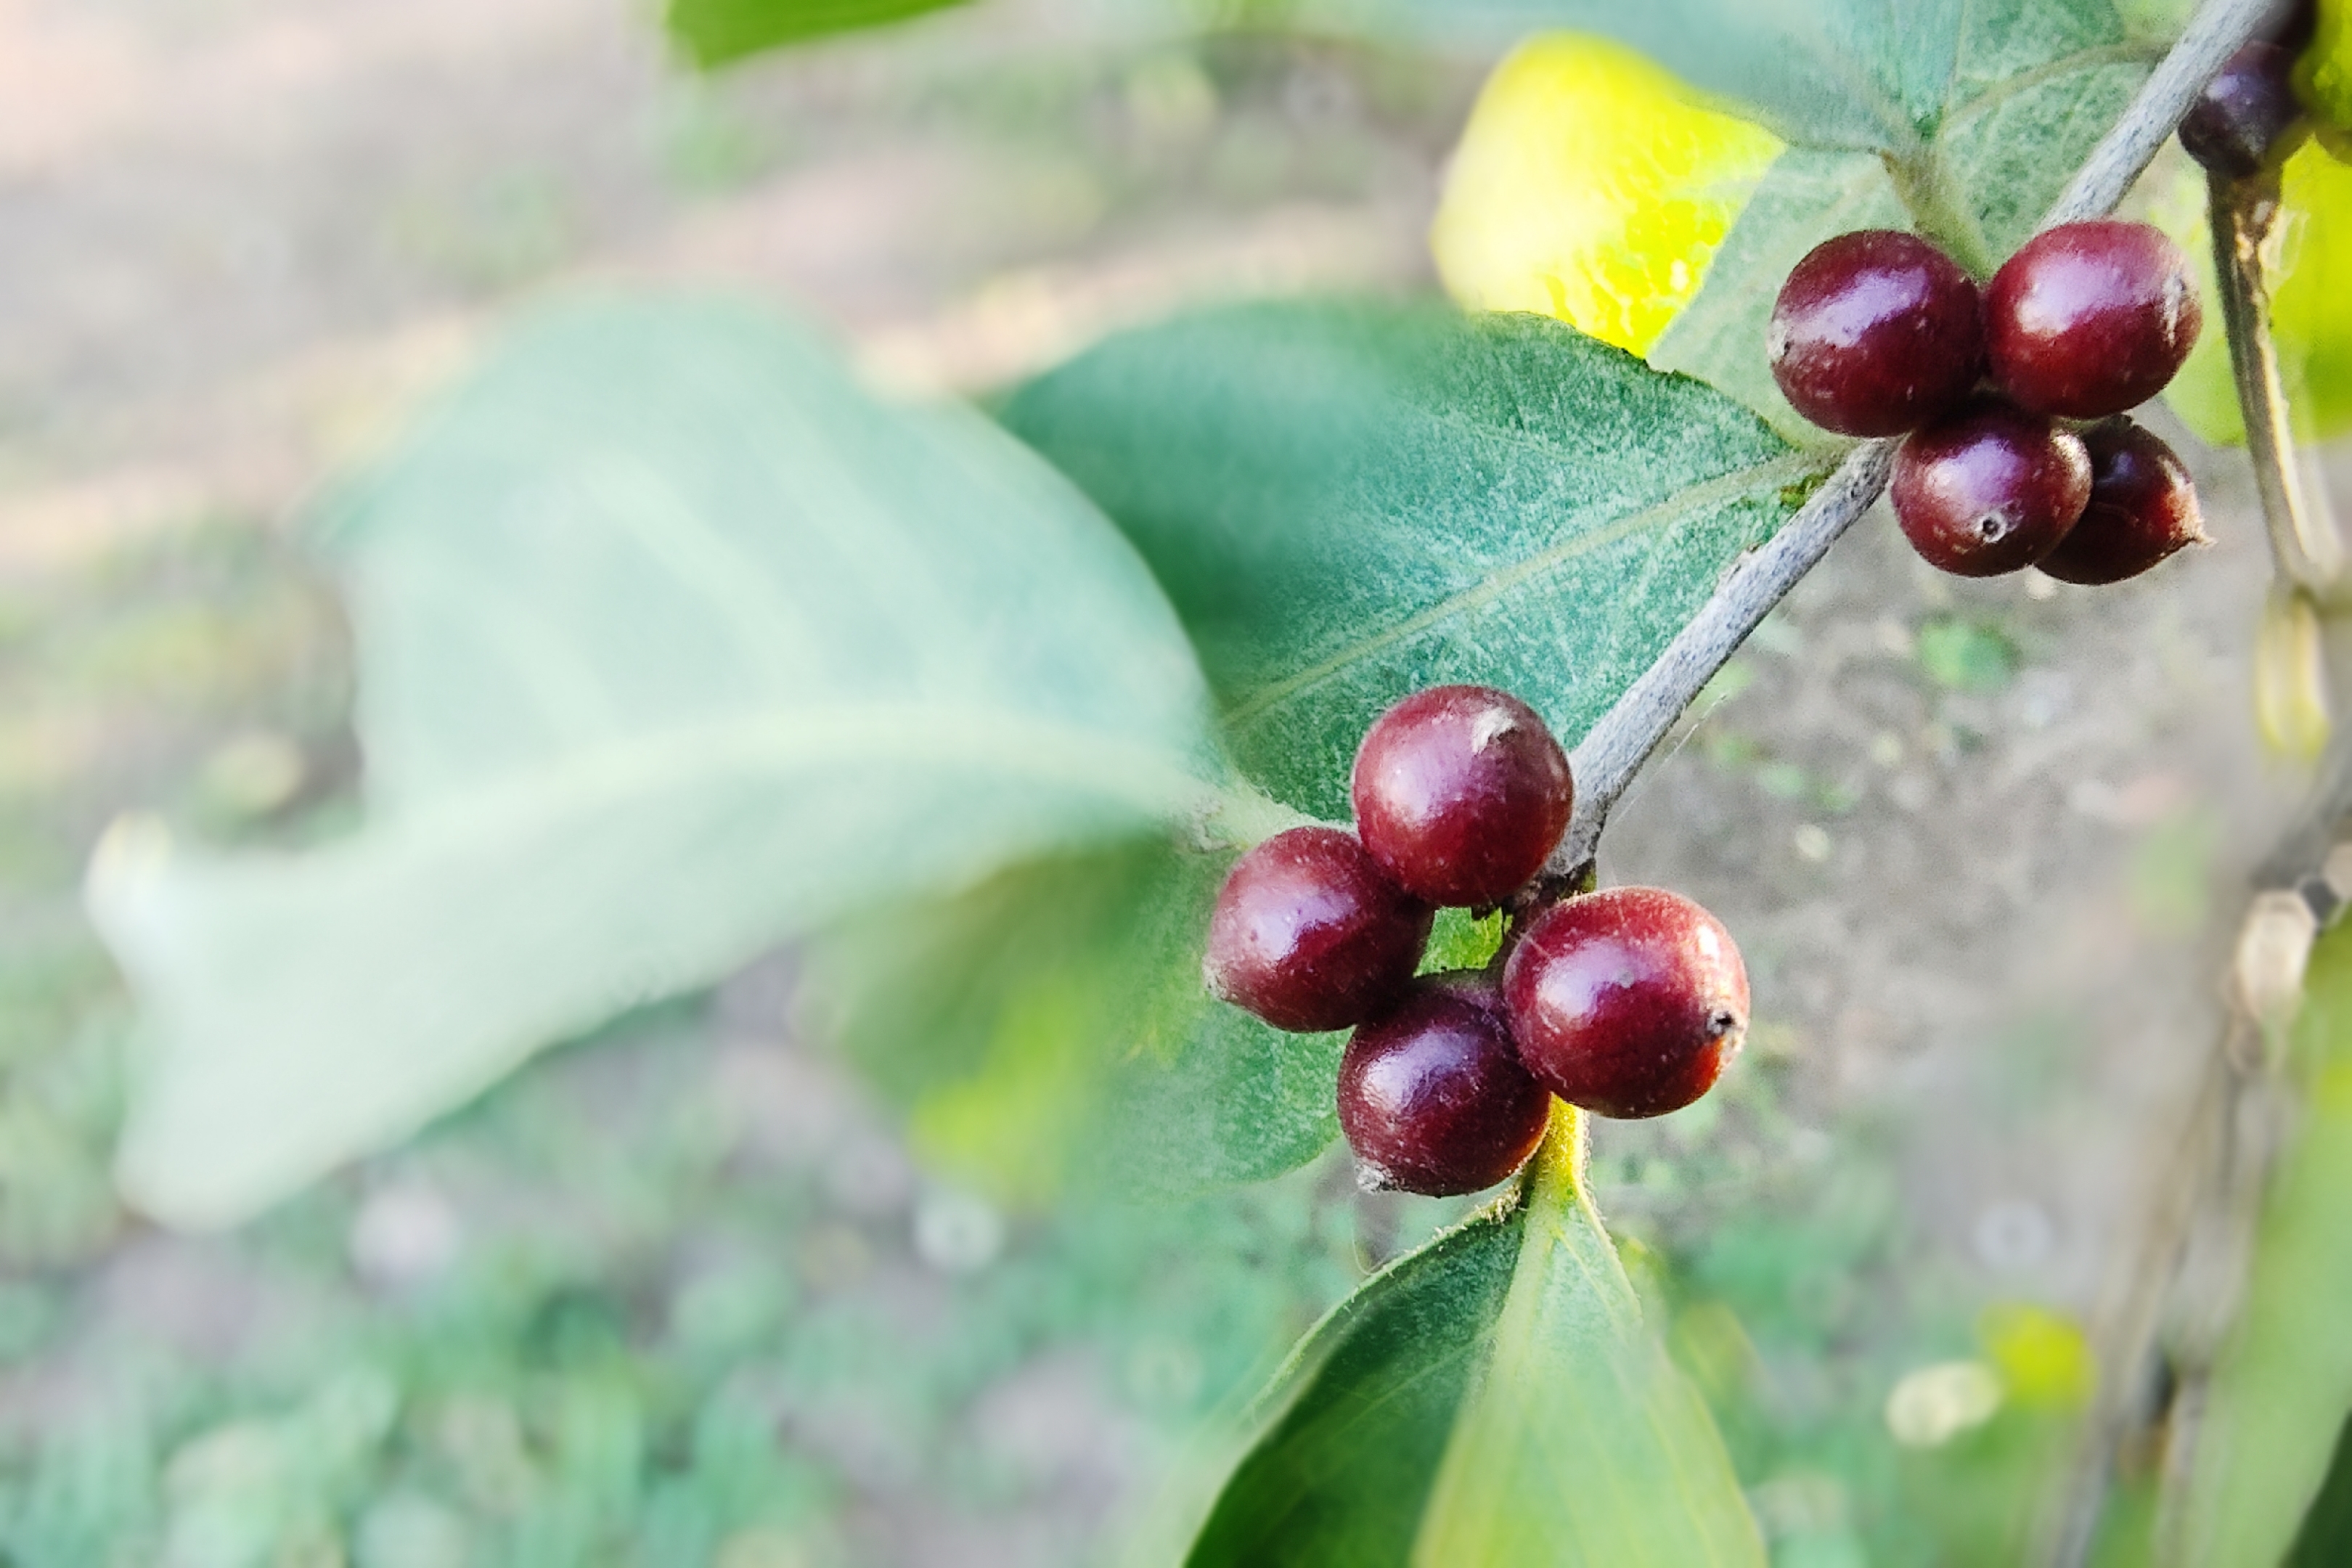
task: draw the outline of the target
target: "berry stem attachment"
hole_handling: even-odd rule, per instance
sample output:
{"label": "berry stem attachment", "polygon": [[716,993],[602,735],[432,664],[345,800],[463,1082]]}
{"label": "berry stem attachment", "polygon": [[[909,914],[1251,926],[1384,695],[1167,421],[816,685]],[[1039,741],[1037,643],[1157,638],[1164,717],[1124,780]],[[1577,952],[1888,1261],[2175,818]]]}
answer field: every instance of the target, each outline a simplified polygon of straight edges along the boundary
{"label": "berry stem attachment", "polygon": [[2330,595],[2345,571],[2345,549],[2331,519],[2308,500],[2301,481],[2270,322],[2269,277],[2274,231],[2281,211],[2279,176],[2273,171],[2234,179],[2212,173],[2208,178],[2210,222],[2224,327],[2262,511],[2277,573],[2284,583],[2321,598]]}
{"label": "berry stem attachment", "polygon": [[1591,1118],[1578,1108],[1556,1098],[1551,1100],[1548,1125],[1536,1152],[1528,1162],[1519,1177],[1523,1199],[1533,1199],[1538,1194],[1557,1192],[1588,1206],[1591,1202],[1588,1176]]}
{"label": "berry stem attachment", "polygon": [[[1889,476],[1895,442],[1877,439],[1855,446],[1827,481],[1769,542],[1739,562],[1699,613],[1597,722],[1570,754],[1577,792],[1573,817],[1546,867],[1553,877],[1581,877],[1591,865],[1607,814],[1700,690],[1766,616],[1824,555],[1831,545],[1882,494]],[[2112,210],[2170,136],[2209,81],[2273,16],[2278,0],[2207,0],[2042,220],[2042,228],[2102,216]]]}
{"label": "berry stem attachment", "polygon": [[1958,264],[1979,279],[1990,277],[1998,262],[1977,216],[1953,189],[1947,165],[1935,142],[1922,142],[1903,153],[1885,153],[1881,158],[1897,195],[1924,234],[1932,237]]}

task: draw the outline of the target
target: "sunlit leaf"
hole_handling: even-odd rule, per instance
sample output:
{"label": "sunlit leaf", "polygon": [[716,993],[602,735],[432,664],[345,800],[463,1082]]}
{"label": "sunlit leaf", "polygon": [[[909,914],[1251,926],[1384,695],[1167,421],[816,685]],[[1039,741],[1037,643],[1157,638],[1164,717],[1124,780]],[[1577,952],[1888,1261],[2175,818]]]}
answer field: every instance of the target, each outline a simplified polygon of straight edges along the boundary
{"label": "sunlit leaf", "polygon": [[1371,1279],[1303,1343],[1283,1382],[1265,1434],[1228,1482],[1187,1562],[1193,1568],[1277,1563],[1301,1568],[1688,1568],[1763,1564],[1766,1556],[1719,1437],[1699,1398],[1667,1358],[1580,1182],[1571,1112],[1560,1112],[1523,1196],[1464,1226]]}
{"label": "sunlit leaf", "polygon": [[2343,1332],[2342,1303],[2352,1297],[2352,1235],[2342,1220],[2352,1194],[2352,927],[2340,927],[2322,938],[2309,959],[2305,1005],[2293,1031],[2292,1061],[2304,1094],[2291,1144],[2279,1160],[2259,1226],[2252,1278],[2238,1324],[2218,1365],[2199,1435],[2183,1530],[2186,1568],[2231,1568],[2281,1561],[2324,1479],[2352,1400],[2352,1337]]}
{"label": "sunlit leaf", "polygon": [[1527,43],[1501,64],[1486,86],[1454,156],[1432,237],[1438,268],[1454,296],[1474,308],[1544,312],[1634,353],[1645,353],[1674,316],[1696,292],[1717,247],[1782,142],[1758,126],[1698,105],[1689,90],[1640,55],[1599,37],[1554,34]]}
{"label": "sunlit leaf", "polygon": [[644,999],[709,981],[782,937],[856,907],[974,880],[1022,857],[1201,816],[1224,798],[1192,652],[1154,582],[1117,532],[1051,471],[976,416],[875,403],[811,341],[755,311],[711,304],[580,308],[523,333],[332,517],[328,537],[356,625],[370,815],[359,836],[306,854],[217,858],[174,850],[152,830],[120,831],[92,872],[90,908],[143,1002],[146,1026],[118,1174],[134,1203],[177,1224],[226,1223],[470,1096],[541,1045]]}
{"label": "sunlit leaf", "polygon": [[1076,479],[1125,529],[1158,574],[1202,650],[1235,755],[1275,796],[1318,817],[1345,817],[1347,770],[1366,727],[1411,689],[1445,681],[1478,681],[1518,692],[1571,743],[1659,653],[1742,552],[1771,535],[1832,458],[1793,451],[1738,404],[1545,318],[1514,313],[1475,317],[1426,306],[1286,304],[1217,310],[1117,339],[1025,388],[1010,403],[1007,422]]}
{"label": "sunlit leaf", "polygon": [[1935,138],[1953,113],[1988,93],[2039,85],[2029,79],[2087,52],[2148,57],[2160,48],[2159,31],[2174,19],[2156,0],[2132,4],[2129,29],[2110,0],[1356,0],[1353,10],[1405,16],[1456,37],[1465,28],[1507,34],[1560,28],[1604,35],[1640,51],[1679,78],[1795,145],[1908,157]]}

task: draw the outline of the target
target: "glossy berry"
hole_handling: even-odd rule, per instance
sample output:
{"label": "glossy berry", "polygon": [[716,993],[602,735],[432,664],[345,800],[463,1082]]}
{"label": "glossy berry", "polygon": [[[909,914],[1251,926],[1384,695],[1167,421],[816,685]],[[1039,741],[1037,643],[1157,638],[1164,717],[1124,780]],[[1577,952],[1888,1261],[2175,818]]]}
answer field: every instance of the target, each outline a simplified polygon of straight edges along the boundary
{"label": "glossy berry", "polygon": [[1944,571],[1965,576],[1989,576],[2021,570],[2050,552],[2081,515],[2089,495],[2093,469],[2082,438],[2047,420],[1988,399],[1949,422],[1915,433],[1896,452],[1890,491],[1898,524],[1920,557]]}
{"label": "glossy berry", "polygon": [[2074,418],[2095,418],[2122,412],[2155,395],[2177,373],[2198,336],[2202,315],[2185,257],[2168,237],[2146,224],[2099,220],[2063,225],[2033,237],[1998,270],[1985,295],[1987,351],[1992,376],[2011,399],[2031,412]]}
{"label": "glossy berry", "polygon": [[1390,882],[1352,835],[1331,827],[1307,826],[1286,830],[1258,846],[1237,861],[1219,894],[1211,921],[1203,974],[1210,991],[1280,1028],[1306,1033],[1346,1027],[1379,1014],[1402,995],[1417,968],[1431,930],[1434,911]]}
{"label": "glossy berry", "polygon": [[2099,585],[2123,581],[2145,572],[2184,547],[2207,542],[2193,481],[2170,447],[2140,426],[2120,420],[2089,429],[2083,437],[2094,470],[2089,500],[2083,515],[2056,548],[2036,564],[2043,574],[2071,583]]}
{"label": "glossy berry", "polygon": [[1979,290],[1969,276],[1934,245],[1900,230],[1865,230],[1836,236],[1811,250],[1791,271],[1780,292],[1768,330],[1768,356],[1775,379],[1790,403],[1809,420],[1832,431],[1860,437],[1894,436],[1915,428],[1959,404],[1979,378],[1983,354]]}
{"label": "glossy berry", "polygon": [[1497,904],[1536,876],[1569,823],[1573,794],[1569,761],[1538,714],[1509,694],[1479,686],[1443,686],[1419,691],[1392,706],[1368,731],[1355,760],[1350,790],[1360,836],[1373,858],[1405,889],[1435,905],[1474,907]]}
{"label": "glossy berry", "polygon": [[2243,177],[2259,172],[2291,153],[2304,117],[2291,81],[2295,59],[2291,50],[2272,43],[2255,42],[2242,47],[2207,85],[2180,124],[2179,133],[2183,148],[2206,169],[2229,177]]}
{"label": "glossy berry", "polygon": [[1612,1118],[1645,1118],[1676,1110],[1705,1094],[1744,1037],[1750,1000],[1744,965],[1728,932],[1702,907],[1672,892],[1648,888],[1618,888],[1567,900],[1547,910],[1528,927],[1507,963],[1504,987],[1511,1030],[1523,1063],[1540,1083],[1570,1102]]}
{"label": "glossy berry", "polygon": [[1502,1180],[1520,1166],[1540,1142],[1551,1097],[1523,1068],[1513,1047],[1499,997],[1466,980],[1459,984],[1422,983],[1396,1012],[1355,1032],[1342,1058],[1338,1085],[1339,1117],[1365,1184],[1438,1196],[1475,1192]]}

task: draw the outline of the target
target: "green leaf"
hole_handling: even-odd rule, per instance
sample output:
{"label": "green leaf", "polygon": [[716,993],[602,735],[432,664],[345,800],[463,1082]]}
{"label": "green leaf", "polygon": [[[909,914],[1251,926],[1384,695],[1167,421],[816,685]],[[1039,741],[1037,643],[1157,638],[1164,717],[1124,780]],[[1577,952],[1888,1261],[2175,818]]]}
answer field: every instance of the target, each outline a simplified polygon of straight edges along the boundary
{"label": "green leaf", "polygon": [[2352,1559],[2352,1418],[2339,1429],[2323,1485],[2300,1526],[2294,1545],[2284,1561],[2286,1568],[2330,1568]]}
{"label": "green leaf", "polygon": [[327,535],[357,632],[370,816],[359,836],[306,854],[220,858],[173,851],[155,829],[118,832],[91,873],[91,910],[144,1003],[146,1028],[118,1172],[131,1201],[174,1224],[231,1223],[354,1154],[383,1146],[488,1084],[541,1045],[649,997],[705,983],[782,937],[876,901],[974,881],[1019,858],[1213,813],[1229,797],[1206,726],[1205,689],[1183,632],[1134,552],[1059,478],[976,416],[878,405],[805,336],[746,308],[677,302],[577,308],[521,334],[332,518]]}
{"label": "green leaf", "polygon": [[1667,1359],[1579,1180],[1575,1112],[1560,1111],[1523,1194],[1373,1277],[1301,1345],[1281,1383],[1268,1427],[1222,1492],[1187,1562],[1192,1568],[1279,1563],[1289,1568],[1705,1568],[1764,1564],[1764,1552],[1721,1441],[1700,1400]]}
{"label": "green leaf", "polygon": [[2275,1171],[2256,1234],[2256,1251],[2244,1307],[2214,1374],[2189,1485],[2181,1562],[2190,1568],[2231,1568],[2282,1560],[2322,1484],[2352,1401],[2352,1338],[2343,1331],[2343,1303],[2352,1297],[2352,1235],[2342,1219],[2352,1196],[2352,926],[2339,926],[2317,943],[2306,972],[2305,1001],[2291,1040],[2305,1094],[2293,1137]]}
{"label": "green leaf", "polygon": [[768,49],[837,34],[896,22],[960,4],[965,0],[670,0],[666,18],[668,32],[698,67],[711,68]]}
{"label": "green leaf", "polygon": [[[2294,153],[2281,171],[2281,212],[2270,249],[2272,341],[2296,438],[2315,443],[2352,431],[2352,167],[2315,140]],[[2190,168],[2180,171],[2151,216],[2179,241],[2197,276],[2207,327],[2163,397],[2196,436],[2215,445],[2242,445],[2245,436],[2218,296],[2202,171]]]}
{"label": "green leaf", "polygon": [[1562,28],[1599,34],[1626,43],[1795,145],[1908,156],[1982,91],[2076,52],[2126,44],[2140,54],[2154,50],[2153,40],[2126,38],[2122,21],[2109,0],[1648,0],[1637,5],[1601,0],[1389,0],[1382,8],[1455,31],[1467,23],[1517,33]]}
{"label": "green leaf", "polygon": [[961,896],[887,909],[846,924],[811,945],[805,985],[822,1024],[910,1114],[914,1139],[926,1154],[1015,1200],[1039,1201],[1074,1185],[1166,1195],[1265,1178],[1306,1163],[1336,1135],[1333,1087],[1345,1034],[1286,1035],[1208,995],[1199,979],[1211,906],[1232,858],[1147,841],[1018,867]]}
{"label": "green leaf", "polygon": [[1747,411],[1694,381],[1655,374],[1633,357],[1540,316],[1466,317],[1439,306],[1313,303],[1251,306],[1209,312],[1115,340],[1019,392],[1006,422],[1078,482],[1127,531],[1159,575],[1200,647],[1236,757],[1276,797],[1320,817],[1345,816],[1348,766],[1368,724],[1402,694],[1440,681],[1479,681],[1518,692],[1571,744],[1669,642],[1740,552],[1771,535],[1832,458],[1794,452]]}
{"label": "green leaf", "polygon": [[1727,236],[1695,300],[1675,321],[1650,353],[1652,364],[1696,376],[1738,397],[1800,440],[1820,437],[1782,399],[1770,375],[1764,345],[1768,319],[1780,283],[1809,249],[1833,235],[1864,227],[1922,228],[1982,274],[2024,240],[2088,151],[2116,119],[2145,76],[2152,50],[2129,37],[2106,6],[2061,5],[2053,0],[2014,0],[1973,11],[1945,103],[1909,148],[1887,153],[1796,145],[1776,161]]}

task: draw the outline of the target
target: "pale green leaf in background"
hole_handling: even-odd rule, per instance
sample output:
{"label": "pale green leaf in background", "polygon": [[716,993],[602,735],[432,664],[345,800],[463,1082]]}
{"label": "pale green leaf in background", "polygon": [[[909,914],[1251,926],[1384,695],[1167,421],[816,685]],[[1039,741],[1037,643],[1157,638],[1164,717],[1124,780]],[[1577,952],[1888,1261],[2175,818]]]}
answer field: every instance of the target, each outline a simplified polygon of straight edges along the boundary
{"label": "pale green leaf in background", "polygon": [[1191,1568],[1279,1563],[1297,1568],[1762,1568],[1766,1554],[1723,1446],[1703,1403],[1666,1356],[1580,1182],[1574,1112],[1559,1111],[1522,1194],[1372,1278],[1299,1348],[1265,1434],[1221,1495],[1188,1561]]}
{"label": "pale green leaf in background", "polygon": [[1366,728],[1389,704],[1415,689],[1453,680],[1495,684],[1528,700],[1571,745],[1680,629],[1741,552],[1769,537],[1835,458],[1793,450],[1742,407],[1693,380],[1666,375],[1554,320],[1530,315],[1467,316],[1438,305],[1268,304],[1213,311],[1116,339],[1024,389],[1007,407],[1007,424],[1076,480],[1125,530],[1155,570],[1202,651],[1235,758],[1273,795],[1313,815],[1344,817],[1349,764]]}
{"label": "pale green leaf in background", "polygon": [[304,854],[218,858],[173,849],[153,829],[120,831],[92,869],[90,909],[142,999],[144,1019],[118,1176],[133,1204],[173,1224],[227,1224],[469,1097],[540,1047],[642,1000],[709,982],[778,940],[857,908],[977,879],[1027,855],[1202,821],[1234,796],[1206,728],[1207,696],[1184,633],[1133,550],[1061,479],[976,416],[875,402],[808,336],[748,307],[677,301],[573,308],[518,334],[399,454],[342,501],[325,530],[357,634],[370,816],[358,836]]}
{"label": "pale green leaf in background", "polygon": [[2352,1334],[2345,1331],[2346,1305],[2352,1300],[2352,1232],[2344,1220],[2352,1201],[2352,926],[2339,926],[2317,943],[2306,972],[2305,1002],[2293,1033],[2292,1064],[2305,1091],[2301,1110],[2265,1199],[2244,1307],[2216,1371],[2199,1434],[2182,1531],[2184,1568],[2242,1568],[2281,1562],[2326,1476],[2339,1432],[2352,1409]]}
{"label": "pale green leaf in background", "polygon": [[1337,1136],[1333,1088],[1345,1034],[1287,1035],[1207,995],[1199,977],[1211,906],[1231,859],[1149,841],[1019,866],[963,894],[879,909],[818,939],[808,952],[807,984],[814,1016],[909,1114],[914,1142],[932,1161],[1016,1202],[1044,1202],[1074,1188],[1133,1194],[1186,1194],[1271,1176],[1306,1163]]}

